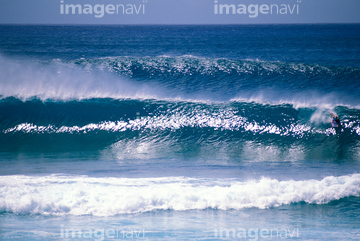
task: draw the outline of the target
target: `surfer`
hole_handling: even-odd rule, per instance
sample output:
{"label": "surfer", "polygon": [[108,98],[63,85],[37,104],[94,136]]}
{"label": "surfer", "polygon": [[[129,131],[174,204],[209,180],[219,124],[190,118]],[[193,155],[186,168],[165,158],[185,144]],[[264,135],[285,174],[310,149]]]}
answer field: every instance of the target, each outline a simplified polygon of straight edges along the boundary
{"label": "surfer", "polygon": [[331,113],[332,118],[333,118],[331,122],[333,127],[340,127],[340,120],[338,116]]}

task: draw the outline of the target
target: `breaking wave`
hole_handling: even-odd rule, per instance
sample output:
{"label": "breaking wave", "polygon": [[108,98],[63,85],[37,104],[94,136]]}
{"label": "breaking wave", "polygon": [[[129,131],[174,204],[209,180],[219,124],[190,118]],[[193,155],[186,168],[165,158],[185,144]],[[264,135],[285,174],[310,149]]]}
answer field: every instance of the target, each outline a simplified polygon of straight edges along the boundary
{"label": "breaking wave", "polygon": [[263,178],[259,180],[239,181],[232,179],[205,179],[178,177],[131,179],[127,178],[93,178],[85,176],[61,176],[55,175],[38,177],[26,176],[0,176],[0,213],[28,214],[59,215],[80,215],[111,216],[121,214],[156,211],[157,210],[173,210],[214,209],[225,210],[251,208],[263,209],[304,202],[304,203],[321,205],[347,197],[360,197],[360,174],[354,174],[340,177],[329,176],[321,180],[290,181],[279,181],[275,179]]}

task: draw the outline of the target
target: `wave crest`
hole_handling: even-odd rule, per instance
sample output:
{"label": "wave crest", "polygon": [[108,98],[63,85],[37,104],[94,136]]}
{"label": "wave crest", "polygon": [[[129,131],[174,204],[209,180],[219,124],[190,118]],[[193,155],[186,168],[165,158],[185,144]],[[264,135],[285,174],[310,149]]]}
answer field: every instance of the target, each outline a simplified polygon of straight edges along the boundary
{"label": "wave crest", "polygon": [[124,56],[114,57],[107,57],[95,59],[83,59],[73,60],[66,62],[62,62],[65,64],[79,66],[84,69],[91,70],[97,69],[102,70],[106,69],[111,72],[116,72],[120,74],[132,77],[141,77],[145,76],[150,77],[167,77],[180,75],[195,76],[202,75],[217,76],[220,74],[236,75],[241,76],[245,74],[258,76],[285,75],[295,76],[299,75],[311,77],[312,76],[322,76],[325,78],[331,76],[346,77],[360,78],[360,68],[355,67],[329,66],[324,66],[315,64],[297,63],[289,63],[277,61],[246,60],[242,60],[222,58],[207,58],[188,55],[174,57],[168,56],[146,57],[128,57]]}
{"label": "wave crest", "polygon": [[181,210],[205,209],[209,208],[223,210],[251,208],[257,208],[262,209],[302,202],[313,204],[324,204],[347,197],[360,195],[360,174],[355,174],[337,177],[330,176],[321,180],[289,181],[281,181],[274,179],[265,178],[255,181],[239,181],[232,179],[205,179],[176,177],[133,179],[125,178],[95,178],[84,176],[59,176],[55,175],[39,177],[23,176],[0,176],[0,211],[8,213],[27,214],[62,215],[66,214],[78,215],[111,216],[121,214],[153,211],[158,210]]}

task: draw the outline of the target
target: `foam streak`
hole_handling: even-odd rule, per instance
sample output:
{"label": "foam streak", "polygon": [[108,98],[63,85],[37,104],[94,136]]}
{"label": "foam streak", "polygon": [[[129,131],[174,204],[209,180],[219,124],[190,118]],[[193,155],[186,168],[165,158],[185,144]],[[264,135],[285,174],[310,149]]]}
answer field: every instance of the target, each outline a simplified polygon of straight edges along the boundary
{"label": "foam streak", "polygon": [[264,178],[260,180],[244,181],[238,181],[234,179],[205,179],[176,177],[132,179],[126,178],[96,178],[85,176],[59,176],[55,175],[38,177],[26,176],[0,176],[0,211],[5,212],[10,212],[18,214],[27,214],[62,215],[67,214],[80,215],[110,216],[119,214],[143,212],[158,210],[186,210],[211,208],[224,210],[249,208],[253,207],[262,209],[301,202],[316,204],[323,204],[346,197],[360,195],[360,174],[355,174],[337,177],[330,176],[321,180],[287,181],[279,181],[275,179]]}

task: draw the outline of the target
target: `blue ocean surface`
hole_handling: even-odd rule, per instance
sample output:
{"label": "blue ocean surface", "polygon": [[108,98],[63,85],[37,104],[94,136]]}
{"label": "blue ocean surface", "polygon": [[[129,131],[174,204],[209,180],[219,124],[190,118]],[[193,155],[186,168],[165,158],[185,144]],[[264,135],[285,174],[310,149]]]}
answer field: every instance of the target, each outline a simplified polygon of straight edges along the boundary
{"label": "blue ocean surface", "polygon": [[[42,26],[0,25],[0,240],[291,240],[360,240],[360,24],[343,25],[260,25],[194,26]],[[331,127],[331,114],[338,115],[342,124],[339,128]]]}

